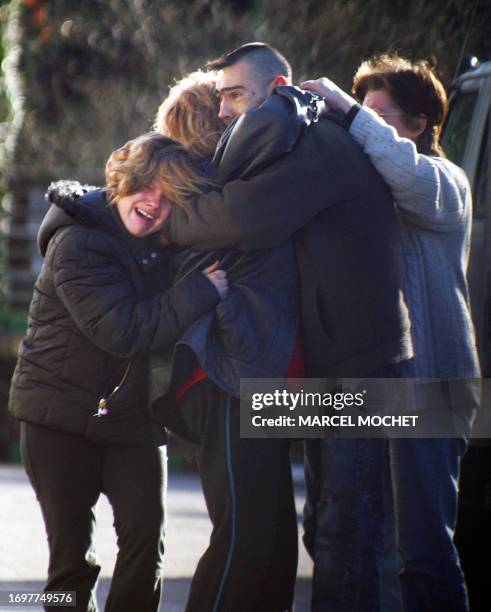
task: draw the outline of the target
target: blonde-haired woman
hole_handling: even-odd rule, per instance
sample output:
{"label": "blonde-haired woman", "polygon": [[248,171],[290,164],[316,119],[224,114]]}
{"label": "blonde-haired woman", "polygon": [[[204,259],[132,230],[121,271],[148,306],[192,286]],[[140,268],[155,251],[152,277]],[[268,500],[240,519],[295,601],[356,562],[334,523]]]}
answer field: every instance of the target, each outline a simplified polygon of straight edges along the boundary
{"label": "blonde-haired woman", "polygon": [[42,509],[50,551],[47,591],[76,591],[76,610],[96,610],[94,591],[99,570],[92,544],[96,501],[103,492],[113,507],[119,550],[105,611],[123,612],[157,611],[160,599],[163,525],[164,514],[163,497],[166,475],[164,428],[149,415],[146,383],[149,351],[172,345],[197,318],[214,308],[227,291],[226,274],[215,267],[195,270],[172,288],[166,253],[159,232],[173,205],[181,206],[203,183],[187,150],[175,141],[154,132],[135,139],[113,153],[107,171],[107,188],[86,191],[77,184],[56,184],[49,189],[49,199],[65,210],[52,206],[41,225],[38,241],[45,260],[33,292],[27,334],[21,346],[11,388],[9,408],[21,422],[21,447],[24,464]]}
{"label": "blonde-haired woman", "polygon": [[194,154],[203,160],[207,160],[212,158],[219,140],[226,126],[225,122],[219,118],[219,102],[215,92],[217,76],[215,72],[196,71],[189,74],[171,87],[168,95],[160,106],[155,120],[154,129],[178,141]]}
{"label": "blonde-haired woman", "polygon": [[[196,445],[201,480],[213,529],[209,545],[200,560],[192,581],[186,612],[277,612],[292,609],[297,562],[297,529],[289,453],[289,439],[241,439],[239,428],[239,384],[241,378],[303,376],[296,336],[298,321],[298,292],[296,263],[292,243],[287,240],[278,248],[256,252],[246,252],[230,249],[205,253],[188,249],[178,252],[174,259],[179,279],[192,269],[220,260],[231,282],[230,295],[210,315],[206,315],[181,338],[176,347],[174,371],[181,383],[177,387],[178,407],[167,405],[161,415],[169,429]],[[203,171],[211,177],[226,174],[222,162],[240,176],[240,167],[225,156],[214,158],[215,148],[226,125],[218,117],[219,103],[215,93],[215,73],[194,72],[176,84],[159,109],[156,126],[169,136],[180,140],[194,156]],[[163,361],[152,359],[152,388],[166,390]],[[189,348],[196,361],[183,381],[184,361],[189,362]]]}

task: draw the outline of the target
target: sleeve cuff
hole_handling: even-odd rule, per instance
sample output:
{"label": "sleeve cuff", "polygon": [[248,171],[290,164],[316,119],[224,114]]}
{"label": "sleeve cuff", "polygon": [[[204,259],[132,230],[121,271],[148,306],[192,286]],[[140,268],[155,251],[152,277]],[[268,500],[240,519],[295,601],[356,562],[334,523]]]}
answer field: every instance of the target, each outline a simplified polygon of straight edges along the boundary
{"label": "sleeve cuff", "polygon": [[214,308],[221,300],[220,294],[213,284],[201,270],[194,270],[174,286],[179,287],[181,291],[187,293],[191,298],[190,302],[195,305],[199,315],[204,313]]}
{"label": "sleeve cuff", "polygon": [[344,126],[348,131],[354,119],[358,113],[361,107],[358,103],[355,103],[346,114],[344,120]]}

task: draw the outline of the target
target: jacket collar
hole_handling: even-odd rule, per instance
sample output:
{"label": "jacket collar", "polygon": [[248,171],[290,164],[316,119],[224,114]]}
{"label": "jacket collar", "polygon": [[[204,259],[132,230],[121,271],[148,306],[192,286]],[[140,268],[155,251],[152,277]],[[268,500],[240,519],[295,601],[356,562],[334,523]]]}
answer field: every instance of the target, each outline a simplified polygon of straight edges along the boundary
{"label": "jacket collar", "polygon": [[236,178],[245,179],[258,173],[265,167],[289,152],[293,149],[304,130],[320,118],[325,108],[324,100],[315,95],[292,86],[282,86],[276,88],[273,94],[258,107],[250,110],[236,119],[227,127],[218,144],[213,160],[217,181],[221,184]]}

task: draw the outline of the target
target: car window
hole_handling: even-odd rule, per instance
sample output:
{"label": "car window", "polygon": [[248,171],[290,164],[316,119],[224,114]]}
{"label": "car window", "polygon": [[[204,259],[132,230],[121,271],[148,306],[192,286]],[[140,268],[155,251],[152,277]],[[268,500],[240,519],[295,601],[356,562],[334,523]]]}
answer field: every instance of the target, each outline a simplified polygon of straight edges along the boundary
{"label": "car window", "polygon": [[442,139],[442,146],[447,157],[456,164],[461,166],[463,159],[467,137],[472,119],[477,99],[477,92],[471,92],[466,94],[460,94],[454,98],[450,106],[450,110],[447,123],[446,123]]}
{"label": "car window", "polygon": [[481,143],[481,147],[477,169],[477,173],[474,185],[473,195],[474,209],[474,218],[483,218],[486,216],[487,208],[488,184],[489,180],[489,167],[490,163],[489,156],[490,140],[489,127],[489,115],[488,117],[484,133]]}

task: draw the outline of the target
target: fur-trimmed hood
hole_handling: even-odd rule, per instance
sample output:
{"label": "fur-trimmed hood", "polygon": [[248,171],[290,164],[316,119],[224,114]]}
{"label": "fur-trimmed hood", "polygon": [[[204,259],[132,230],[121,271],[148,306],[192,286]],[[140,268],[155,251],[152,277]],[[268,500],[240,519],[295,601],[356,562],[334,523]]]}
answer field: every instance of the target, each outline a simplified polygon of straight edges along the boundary
{"label": "fur-trimmed hood", "polygon": [[46,200],[51,203],[38,231],[37,242],[40,253],[45,256],[49,241],[58,229],[65,226],[81,223],[94,226],[98,226],[107,222],[110,218],[110,213],[108,209],[104,190],[93,186],[83,185],[77,181],[64,181],[51,182],[45,195]]}

